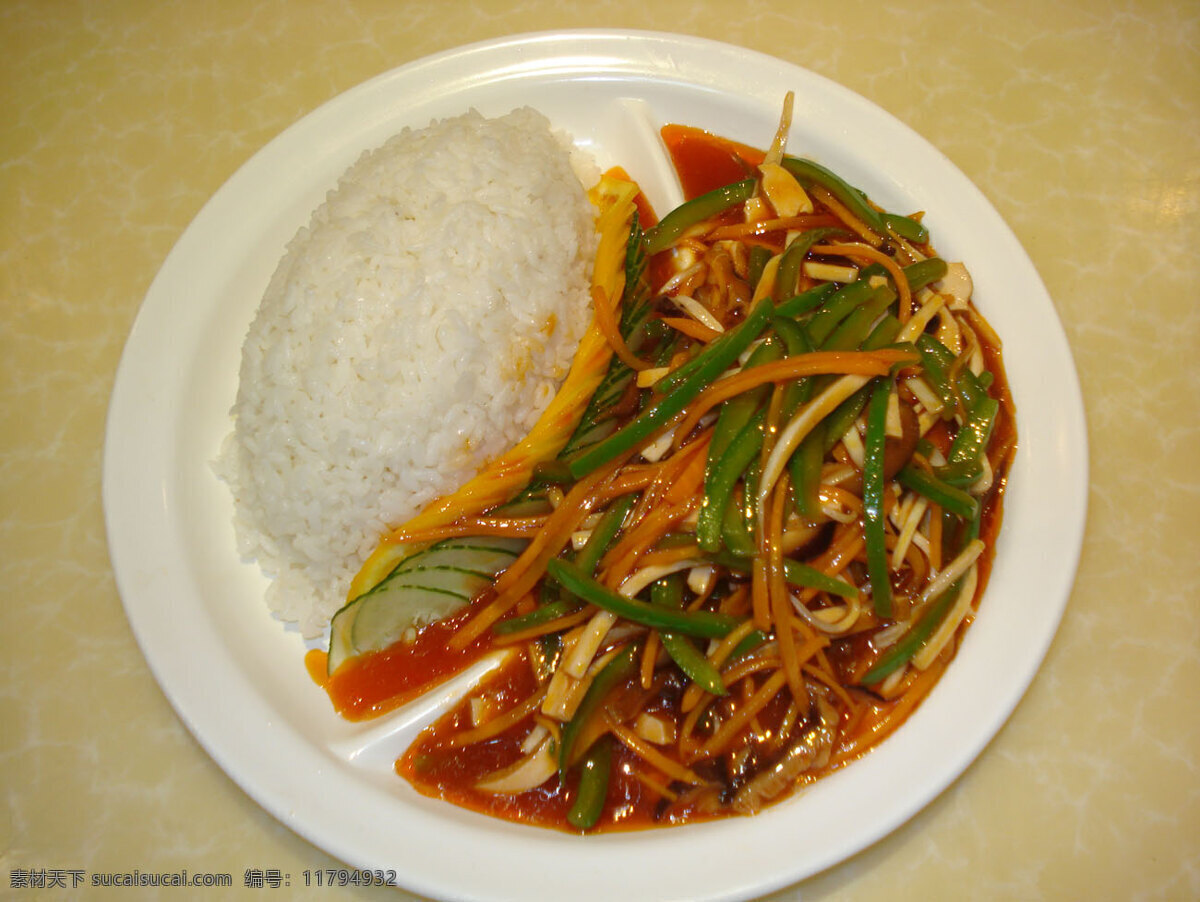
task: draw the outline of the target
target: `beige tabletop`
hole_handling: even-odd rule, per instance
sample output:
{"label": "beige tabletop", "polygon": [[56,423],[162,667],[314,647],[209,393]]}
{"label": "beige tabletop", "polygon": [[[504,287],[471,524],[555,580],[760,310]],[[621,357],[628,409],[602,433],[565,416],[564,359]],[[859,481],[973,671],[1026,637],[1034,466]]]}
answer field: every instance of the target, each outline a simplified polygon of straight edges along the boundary
{"label": "beige tabletop", "polygon": [[[0,4],[0,497],[0,674],[0,895],[39,895],[15,886],[29,874],[175,871],[232,873],[232,897],[302,895],[295,876],[290,890],[244,888],[246,869],[298,874],[339,864],[272,818],[221,771],[178,719],[145,664],[126,620],[109,563],[100,492],[106,405],[125,338],[157,268],[205,201],[256,149],[320,103],[379,72],[468,41],[533,30],[598,26],[666,30],[730,41],[802,65],[868,97],[918,131],[965,171],[1008,221],[1034,261],[1064,323],[1081,379],[1090,433],[1090,505],[1079,573],[1066,615],[1041,671],[1008,723],[963,776],[911,821],[855,857],[772,899],[1197,899],[1200,891],[1200,344],[1200,4],[1159,0],[1015,2],[747,0],[741,3],[611,0],[603,3],[371,0],[239,2],[9,2]],[[395,898],[379,890],[311,891],[314,898]],[[185,899],[194,891],[172,888],[157,895]]]}

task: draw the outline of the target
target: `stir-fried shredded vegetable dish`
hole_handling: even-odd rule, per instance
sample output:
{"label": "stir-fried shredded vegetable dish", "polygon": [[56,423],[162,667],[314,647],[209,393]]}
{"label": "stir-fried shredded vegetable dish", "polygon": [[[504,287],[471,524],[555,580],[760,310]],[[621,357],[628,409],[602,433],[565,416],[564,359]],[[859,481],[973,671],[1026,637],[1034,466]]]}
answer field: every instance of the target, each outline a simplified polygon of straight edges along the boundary
{"label": "stir-fried shredded vegetable dish", "polygon": [[[784,154],[788,113],[767,152],[675,125],[662,131],[689,200],[657,222],[634,183],[617,171],[594,190],[600,239],[593,282],[595,318],[564,389],[528,439],[463,489],[390,534],[362,571],[332,628],[327,689],[349,717],[375,716],[486,657],[499,662],[460,704],[426,730],[396,766],[419,791],[501,817],[574,830],[629,828],[752,813],[861,755],[899,726],[929,692],[954,654],[984,587],[1017,433],[997,337],[973,305],[967,269],[940,259],[919,214],[889,213],[818,163]],[[404,606],[441,598],[430,625],[413,628]]]}

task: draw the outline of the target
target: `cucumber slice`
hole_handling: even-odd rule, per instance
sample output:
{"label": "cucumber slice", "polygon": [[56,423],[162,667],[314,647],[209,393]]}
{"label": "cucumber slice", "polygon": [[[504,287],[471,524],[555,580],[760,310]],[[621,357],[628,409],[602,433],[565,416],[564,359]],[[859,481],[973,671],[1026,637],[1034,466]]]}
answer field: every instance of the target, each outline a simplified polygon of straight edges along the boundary
{"label": "cucumber slice", "polygon": [[381,583],[370,591],[374,592],[393,579],[408,573],[441,569],[455,569],[482,575],[489,581],[501,570],[509,565],[527,544],[527,540],[496,537],[465,537],[444,540],[414,553],[401,561]]}
{"label": "cucumber slice", "polygon": [[463,607],[516,559],[527,544],[527,540],[499,537],[464,537],[444,540],[416,550],[401,560],[381,582],[342,608],[331,621],[328,668],[330,675],[349,657],[386,648],[401,638],[408,629],[443,618]]}
{"label": "cucumber slice", "polygon": [[332,675],[337,668],[348,658],[354,656],[355,652],[352,642],[353,623],[359,611],[359,606],[356,600],[343,606],[334,616],[331,620],[330,629],[330,638],[327,662],[327,674]]}

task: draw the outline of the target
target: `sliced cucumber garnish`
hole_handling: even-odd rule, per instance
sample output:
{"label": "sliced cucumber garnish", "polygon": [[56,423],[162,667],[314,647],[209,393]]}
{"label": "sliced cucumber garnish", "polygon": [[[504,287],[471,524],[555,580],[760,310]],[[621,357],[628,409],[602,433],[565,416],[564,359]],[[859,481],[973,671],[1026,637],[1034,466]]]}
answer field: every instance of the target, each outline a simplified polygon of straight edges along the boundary
{"label": "sliced cucumber garnish", "polygon": [[402,638],[407,630],[448,616],[464,606],[515,560],[528,543],[526,539],[479,536],[447,539],[415,550],[401,559],[384,579],[339,610],[331,622],[328,668],[330,675],[349,657],[385,648]]}

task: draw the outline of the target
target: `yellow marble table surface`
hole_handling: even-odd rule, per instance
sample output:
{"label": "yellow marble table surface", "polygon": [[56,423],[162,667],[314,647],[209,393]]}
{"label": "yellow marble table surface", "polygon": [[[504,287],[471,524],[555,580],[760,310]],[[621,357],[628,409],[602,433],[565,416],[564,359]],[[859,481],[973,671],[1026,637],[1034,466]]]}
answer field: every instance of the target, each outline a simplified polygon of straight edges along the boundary
{"label": "yellow marble table surface", "polygon": [[[965,171],[1010,223],[1040,271],[1065,326],[1082,382],[1090,433],[1090,507],[1080,569],[1064,622],[1032,687],[1000,734],[959,781],[897,832],[841,865],[771,897],[779,899],[1200,899],[1200,338],[1200,4],[1157,0],[1016,2],[746,0],[740,3],[610,0],[596,3],[369,0],[283,2],[9,2],[0,3],[0,640],[0,792],[0,894],[37,895],[10,885],[16,869],[225,871],[235,874],[234,897],[298,892],[242,889],[244,869],[314,870],[338,864],[268,816],[214,764],[175,716],[140,655],[120,605],[108,557],[99,491],[106,406],[125,338],[155,271],[205,200],[259,147],[315,106],[379,72],[464,42],[532,30],[594,26],[668,30],[726,40],[803,65],[868,97],[920,132]],[[313,897],[376,897],[377,891],[347,890]]]}

